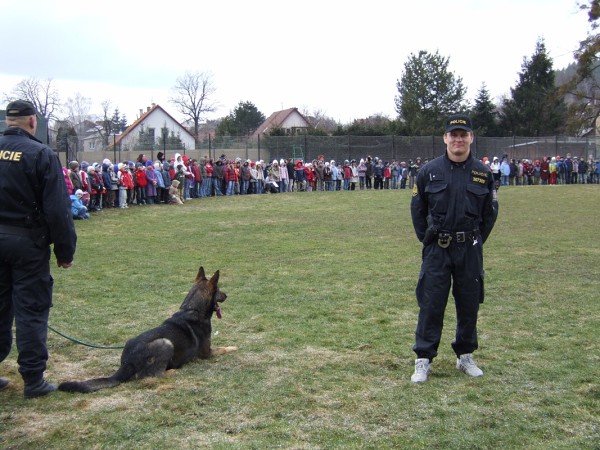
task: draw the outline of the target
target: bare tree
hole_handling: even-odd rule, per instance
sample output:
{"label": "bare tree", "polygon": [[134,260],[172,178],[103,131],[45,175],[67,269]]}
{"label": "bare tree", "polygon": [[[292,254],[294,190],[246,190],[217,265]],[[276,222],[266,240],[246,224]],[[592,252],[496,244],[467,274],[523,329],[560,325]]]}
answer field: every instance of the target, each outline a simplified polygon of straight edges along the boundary
{"label": "bare tree", "polygon": [[111,108],[111,101],[107,99],[101,102],[103,115],[101,121],[100,121],[102,125],[101,128],[97,128],[98,133],[101,135],[103,143],[105,148],[108,147],[108,139],[110,134],[113,133],[111,117],[109,115],[109,111]]}
{"label": "bare tree", "polygon": [[216,90],[213,83],[211,74],[204,72],[186,72],[184,76],[177,78],[175,86],[173,87],[174,95],[168,100],[176,106],[177,110],[193,123],[195,143],[198,144],[199,136],[200,122],[205,114],[216,110],[216,103],[212,102],[212,96]]}
{"label": "bare tree", "polygon": [[64,105],[63,109],[67,115],[67,120],[76,132],[78,141],[78,149],[83,149],[83,140],[88,127],[88,125],[91,120],[90,112],[92,100],[90,98],[82,96],[78,91],[74,98],[68,98]]}
{"label": "bare tree", "polygon": [[600,70],[600,60],[598,56],[600,49],[600,35],[598,31],[600,27],[600,0],[587,0],[578,4],[580,9],[587,12],[589,27],[587,38],[580,42],[579,49],[574,52],[574,56],[576,63],[576,70],[561,87],[561,92],[568,99],[568,109],[567,126],[569,132],[577,134],[595,129],[600,113],[600,78],[598,74]]}
{"label": "bare tree", "polygon": [[337,129],[338,125],[336,120],[326,115],[324,111],[320,109],[314,109],[311,113],[305,106],[301,112],[303,116],[307,119],[310,124],[315,130],[319,130],[327,134],[331,134]]}
{"label": "bare tree", "polygon": [[58,92],[52,84],[52,79],[41,81],[35,78],[29,78],[21,81],[14,88],[11,95],[5,95],[5,100],[8,102],[19,99],[27,100],[33,103],[39,113],[49,121],[57,119],[56,114],[57,109],[61,107]]}

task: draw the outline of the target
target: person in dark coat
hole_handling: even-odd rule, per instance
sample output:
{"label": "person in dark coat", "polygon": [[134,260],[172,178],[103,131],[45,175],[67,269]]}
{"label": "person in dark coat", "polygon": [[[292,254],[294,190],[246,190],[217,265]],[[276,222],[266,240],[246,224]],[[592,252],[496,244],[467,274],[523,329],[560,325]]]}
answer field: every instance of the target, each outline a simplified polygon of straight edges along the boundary
{"label": "person in dark coat", "polygon": [[[35,107],[28,101],[18,100],[8,104],[6,112],[6,129],[0,140],[0,242],[0,363],[8,356],[12,343],[12,328],[15,323],[19,370],[24,382],[24,398],[40,397],[56,390],[56,385],[47,382],[44,378],[48,357],[47,342],[48,319],[52,300],[53,279],[50,272],[50,244],[53,243],[54,252],[59,268],[72,267],[77,237],[71,212],[70,201],[59,159],[52,149],[35,138],[37,119]],[[8,386],[9,380],[0,377],[0,391]]]}
{"label": "person in dark coat", "polygon": [[422,383],[427,380],[432,360],[436,357],[441,338],[444,315],[451,286],[455,302],[457,321],[455,339],[451,345],[457,357],[456,368],[472,377],[482,376],[483,372],[475,363],[472,353],[478,348],[477,331],[477,319],[479,307],[484,298],[483,245],[490,234],[497,218],[498,208],[497,196],[493,176],[489,168],[471,154],[470,147],[474,139],[471,119],[464,115],[455,115],[448,118],[444,138],[447,148],[445,154],[420,167],[412,194],[411,207],[412,222],[418,239],[422,242],[422,263],[416,290],[419,312],[413,349],[416,354],[415,371],[411,378],[412,383]]}

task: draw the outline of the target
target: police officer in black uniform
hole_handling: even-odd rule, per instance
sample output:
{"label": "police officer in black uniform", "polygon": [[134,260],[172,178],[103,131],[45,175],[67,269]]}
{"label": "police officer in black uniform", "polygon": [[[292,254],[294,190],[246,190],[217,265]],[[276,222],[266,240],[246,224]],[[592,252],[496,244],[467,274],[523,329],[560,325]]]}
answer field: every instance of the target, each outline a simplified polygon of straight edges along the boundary
{"label": "police officer in black uniform", "polygon": [[419,240],[423,243],[421,268],[416,290],[419,312],[415,342],[413,349],[417,356],[414,373],[410,379],[415,383],[426,382],[429,373],[431,361],[436,357],[441,337],[445,310],[451,285],[456,306],[457,322],[455,340],[451,343],[457,358],[456,368],[475,378],[484,374],[473,361],[472,352],[478,348],[476,324],[479,306],[484,297],[483,245],[492,230],[498,214],[498,205],[492,172],[471,154],[470,147],[474,139],[471,121],[468,116],[459,114],[447,118],[444,140],[447,147],[445,154],[430,161],[419,170],[411,201],[411,212],[414,229]]}
{"label": "police officer in black uniform", "polygon": [[[10,351],[12,343],[12,326],[15,321],[19,371],[24,381],[24,398],[40,397],[55,390],[56,386],[45,381],[43,377],[48,357],[46,342],[49,311],[52,304],[53,279],[50,273],[50,244],[54,243],[54,252],[59,267],[67,268],[72,265],[76,244],[76,234],[70,208],[70,202],[60,162],[56,154],[34,137],[37,126],[37,119],[34,105],[27,101],[20,100],[9,103],[6,112],[7,129],[0,138],[0,362],[6,358]],[[9,380],[0,377],[0,391],[8,386]]]}

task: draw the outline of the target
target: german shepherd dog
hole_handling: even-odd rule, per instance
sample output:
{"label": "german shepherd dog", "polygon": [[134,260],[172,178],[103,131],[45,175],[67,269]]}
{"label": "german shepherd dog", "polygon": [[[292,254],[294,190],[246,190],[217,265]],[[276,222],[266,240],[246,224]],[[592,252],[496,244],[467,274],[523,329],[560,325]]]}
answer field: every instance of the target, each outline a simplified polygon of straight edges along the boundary
{"label": "german shepherd dog", "polygon": [[220,303],[226,300],[227,295],[218,289],[219,271],[216,271],[210,280],[206,278],[204,268],[200,267],[194,283],[177,312],[159,326],[144,332],[138,336],[127,341],[121,356],[121,366],[112,376],[81,381],[62,382],[57,388],[62,391],[87,393],[115,386],[130,380],[162,376],[166,370],[178,368],[196,358],[206,358],[235,351],[238,347],[221,347],[211,348],[211,319],[214,312],[221,319]]}

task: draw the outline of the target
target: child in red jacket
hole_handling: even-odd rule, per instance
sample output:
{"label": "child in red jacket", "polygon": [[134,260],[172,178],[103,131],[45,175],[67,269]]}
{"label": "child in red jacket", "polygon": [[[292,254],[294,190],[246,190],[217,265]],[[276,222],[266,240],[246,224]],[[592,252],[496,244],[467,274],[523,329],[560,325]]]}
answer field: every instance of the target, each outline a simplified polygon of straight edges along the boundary
{"label": "child in red jacket", "polygon": [[135,189],[136,195],[136,200],[138,205],[142,204],[146,204],[146,197],[145,195],[147,182],[145,170],[144,166],[140,163],[136,165],[136,171],[135,175],[136,179],[136,185]]}

